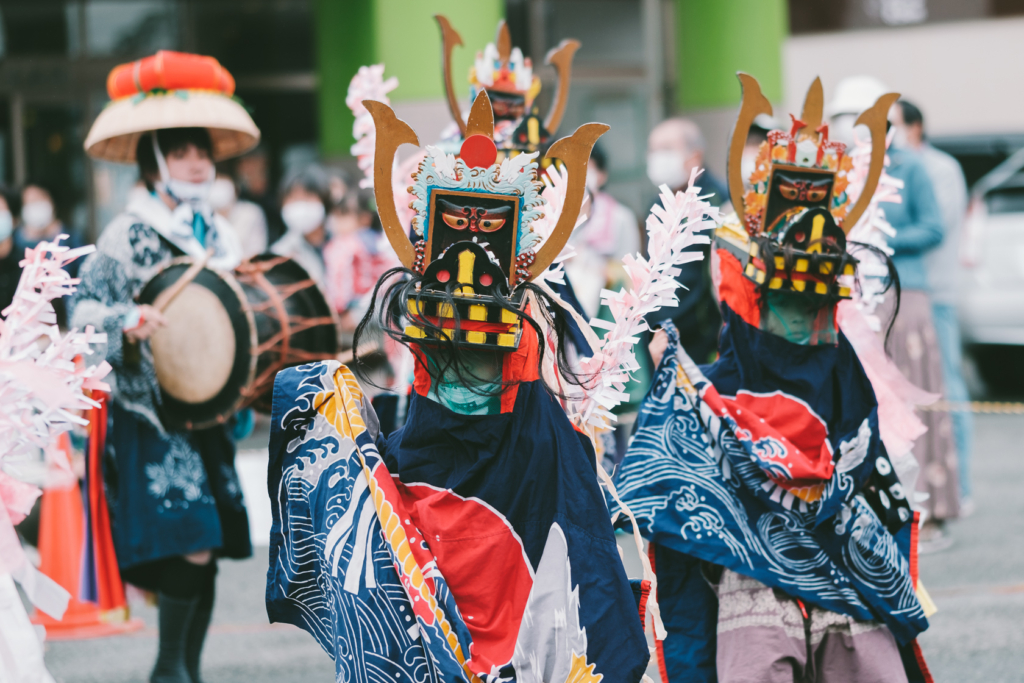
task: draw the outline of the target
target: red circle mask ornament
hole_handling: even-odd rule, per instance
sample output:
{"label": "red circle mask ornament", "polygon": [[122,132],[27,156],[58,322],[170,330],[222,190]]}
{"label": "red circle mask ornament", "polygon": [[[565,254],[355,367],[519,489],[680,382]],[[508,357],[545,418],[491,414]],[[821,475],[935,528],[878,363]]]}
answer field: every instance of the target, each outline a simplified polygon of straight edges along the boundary
{"label": "red circle mask ornament", "polygon": [[460,152],[460,156],[469,168],[486,168],[492,165],[496,161],[497,155],[497,149],[492,139],[486,135],[480,134],[476,134],[468,137],[463,143]]}

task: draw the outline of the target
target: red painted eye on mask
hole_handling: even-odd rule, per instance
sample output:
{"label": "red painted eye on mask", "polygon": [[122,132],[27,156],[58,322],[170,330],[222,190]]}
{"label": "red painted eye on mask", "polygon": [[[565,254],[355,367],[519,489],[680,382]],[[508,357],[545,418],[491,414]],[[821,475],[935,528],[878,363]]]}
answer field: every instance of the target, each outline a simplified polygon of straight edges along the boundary
{"label": "red painted eye on mask", "polygon": [[816,203],[825,200],[828,192],[828,187],[818,187],[812,186],[807,191],[807,200]]}
{"label": "red painted eye on mask", "polygon": [[442,213],[442,218],[448,226],[455,230],[464,230],[471,226],[469,217],[445,212],[446,213]]}
{"label": "red painted eye on mask", "polygon": [[479,230],[486,233],[491,233],[496,231],[504,225],[506,221],[504,218],[490,218],[482,217],[477,222]]}

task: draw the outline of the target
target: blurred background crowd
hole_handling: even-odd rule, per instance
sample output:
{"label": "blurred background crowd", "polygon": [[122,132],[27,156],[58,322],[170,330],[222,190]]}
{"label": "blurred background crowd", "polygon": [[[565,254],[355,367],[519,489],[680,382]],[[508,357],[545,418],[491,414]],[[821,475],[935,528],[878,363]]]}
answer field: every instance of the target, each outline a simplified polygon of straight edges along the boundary
{"label": "blurred background crowd", "polygon": [[[777,111],[798,111],[807,83],[820,74],[829,98],[842,78],[867,73],[915,105],[896,144],[934,159],[934,149],[953,155],[963,176],[956,189],[940,188],[940,198],[969,193],[943,208],[948,237],[931,260],[944,276],[929,285],[951,316],[957,310],[969,351],[970,380],[976,390],[1003,392],[1020,385],[1024,373],[1016,351],[1024,342],[1024,272],[1016,223],[1024,207],[1023,159],[1013,156],[1024,144],[1019,88],[1002,75],[1024,56],[1024,2],[1013,0],[723,0],[495,0],[406,3],[390,0],[348,3],[317,0],[6,0],[0,3],[0,178],[16,250],[1,244],[0,303],[12,290],[19,247],[64,231],[74,245],[94,242],[137,185],[135,168],[89,160],[81,149],[84,134],[106,101],[105,78],[112,66],[168,48],[213,55],[237,78],[237,92],[264,135],[259,149],[220,168],[214,200],[237,228],[250,255],[267,249],[294,254],[327,284],[338,310],[344,314],[372,280],[352,267],[380,268],[372,196],[358,189],[359,173],[350,154],[353,116],[344,102],[350,78],[360,65],[383,62],[401,85],[390,95],[399,115],[427,140],[437,139],[448,120],[439,65],[440,38],[431,17],[441,11],[454,19],[468,46],[455,50],[453,74],[465,74],[476,49],[492,38],[497,19],[506,18],[515,43],[539,66],[546,52],[568,36],[581,40],[562,134],[589,120],[611,124],[589,181],[597,199],[574,269],[583,308],[595,314],[604,265],[610,282],[622,254],[642,247],[642,222],[656,193],[653,181],[683,180],[692,166],[706,166],[705,189],[724,200],[725,150],[740,94],[734,73],[742,69],[756,75]],[[554,70],[544,66],[541,110],[553,94]],[[457,76],[455,87],[465,97],[469,83]],[[0,210],[0,236],[8,231],[6,213]],[[687,117],[659,127],[670,114]]]}

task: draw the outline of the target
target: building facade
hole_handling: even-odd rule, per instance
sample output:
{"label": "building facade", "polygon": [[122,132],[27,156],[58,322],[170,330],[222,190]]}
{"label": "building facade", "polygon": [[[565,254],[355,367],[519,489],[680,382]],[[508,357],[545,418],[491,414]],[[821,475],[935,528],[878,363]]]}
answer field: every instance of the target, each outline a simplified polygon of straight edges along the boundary
{"label": "building facade", "polygon": [[724,176],[725,151],[740,92],[734,73],[740,69],[756,76],[779,111],[795,111],[812,76],[821,75],[827,92],[844,76],[870,72],[923,107],[934,139],[959,153],[972,179],[1024,143],[1021,90],[1013,85],[1024,65],[1024,0],[563,0],[48,0],[0,0],[0,181],[12,186],[41,181],[54,189],[60,215],[68,225],[93,239],[119,208],[135,180],[134,169],[87,160],[81,146],[89,125],[106,102],[105,77],[113,66],[166,48],[215,55],[237,78],[237,91],[263,132],[271,185],[287,167],[318,157],[349,164],[352,117],[344,101],[349,81],[359,65],[383,62],[401,84],[391,95],[397,112],[418,131],[424,144],[436,138],[449,120],[443,94],[440,37],[432,15],[445,13],[466,43],[454,51],[453,76],[462,101],[468,97],[468,70],[476,51],[492,40],[498,19],[506,18],[515,44],[531,57],[543,81],[541,108],[548,103],[554,86],[554,70],[542,66],[546,52],[567,37],[579,39],[569,106],[560,133],[567,134],[582,122],[601,121],[613,127],[601,142],[610,160],[610,192],[641,213],[655,192],[645,174],[646,135],[664,116],[682,112],[699,122],[707,140],[707,166]]}

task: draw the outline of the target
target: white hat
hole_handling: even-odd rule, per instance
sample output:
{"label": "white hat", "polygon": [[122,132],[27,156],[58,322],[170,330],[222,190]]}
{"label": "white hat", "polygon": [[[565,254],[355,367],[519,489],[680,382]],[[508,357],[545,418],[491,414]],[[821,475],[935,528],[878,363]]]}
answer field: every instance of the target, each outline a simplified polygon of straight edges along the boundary
{"label": "white hat", "polygon": [[211,138],[213,159],[218,161],[239,155],[255,147],[260,138],[260,132],[244,107],[234,97],[234,79],[214,58],[198,55],[160,51],[155,55],[115,68],[108,78],[108,92],[112,100],[97,117],[84,143],[85,150],[91,157],[115,162],[130,163],[134,161],[139,138],[147,132],[166,129],[199,127],[208,129]]}
{"label": "white hat", "polygon": [[858,115],[873,105],[879,97],[889,92],[888,88],[879,80],[871,76],[862,75],[845,78],[836,86],[834,95],[824,109],[824,113],[827,118],[843,114],[851,114]]}

